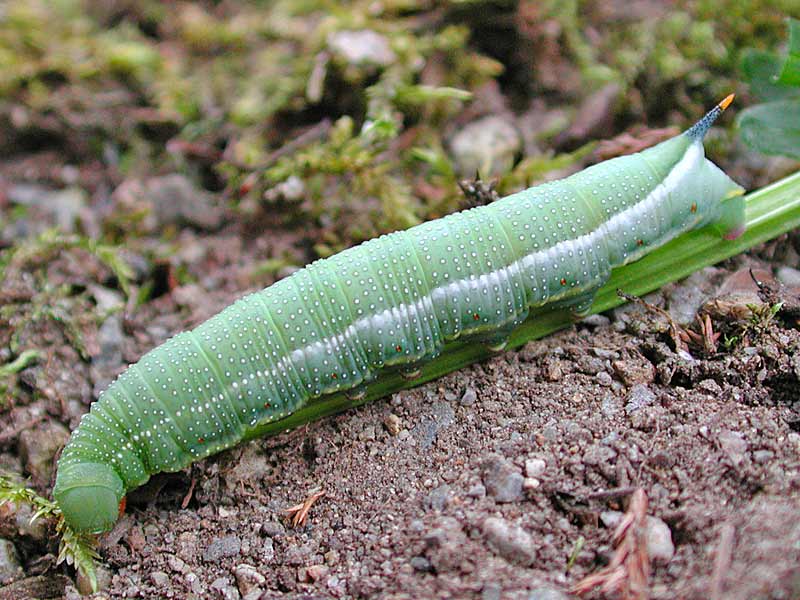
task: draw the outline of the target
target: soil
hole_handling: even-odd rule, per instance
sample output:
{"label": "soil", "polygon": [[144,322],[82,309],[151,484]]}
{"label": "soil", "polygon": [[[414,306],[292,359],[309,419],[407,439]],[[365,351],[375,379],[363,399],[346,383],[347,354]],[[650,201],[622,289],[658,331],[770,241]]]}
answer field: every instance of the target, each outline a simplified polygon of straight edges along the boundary
{"label": "soil", "polygon": [[[647,523],[632,529],[633,558],[651,569],[646,589],[629,598],[800,599],[800,236],[789,234],[645,298],[522,347],[431,382],[269,439],[256,440],[197,463],[182,473],[158,476],[128,497],[127,508],[114,530],[100,538],[97,598],[392,598],[552,600],[571,598],[573,586],[618,560],[613,533],[640,489],[646,496]],[[338,222],[300,202],[313,189],[335,187],[310,176],[293,195],[289,180],[264,192],[259,170],[298,149],[291,140],[328,136],[333,118],[357,109],[356,84],[346,81],[343,105],[300,105],[297,113],[324,126],[308,126],[286,106],[274,119],[283,129],[256,122],[262,151],[286,132],[287,147],[274,147],[266,162],[236,171],[238,141],[209,98],[198,103],[211,115],[187,141],[174,134],[179,124],[154,118],[138,95],[105,111],[74,108],[89,124],[58,117],[59,106],[37,109],[36,85],[18,92],[34,109],[0,102],[0,135],[9,154],[0,160],[0,364],[6,366],[28,348],[39,351],[39,359],[0,380],[0,474],[12,474],[46,497],[52,490],[55,458],[91,402],[125,366],[175,333],[196,325],[234,301],[355,238],[381,201],[356,197]],[[495,40],[480,27],[501,31],[508,79],[482,85],[473,104],[447,126],[458,130],[481,115],[508,112],[503,86],[515,90],[527,114],[515,117],[526,146],[509,152],[509,162],[535,150],[546,122],[568,118],[553,106],[578,102],[581,70],[562,56],[561,26],[553,20],[540,23],[536,3],[527,2],[516,19],[475,17],[476,39]],[[0,599],[79,597],[89,584],[58,558],[58,539],[52,522],[30,524],[31,508],[4,504],[0,514]],[[576,123],[553,142],[562,153],[590,139],[612,137],[635,118],[658,114],[650,128],[615,138],[586,161],[635,149],[675,133],[654,128],[679,122],[663,113],[689,96],[670,84],[651,88],[655,103],[645,111],[638,90],[624,119],[612,119],[621,90],[610,86],[587,96]],[[719,163],[751,190],[796,169],[798,164],[764,159],[737,147]],[[142,135],[158,160],[143,150],[120,161],[112,139]],[[448,194],[425,179],[407,183],[429,205]],[[520,28],[530,21],[532,41],[521,46],[502,35],[512,22]],[[449,82],[438,74],[459,70],[433,58],[423,74],[438,86]],[[177,26],[157,34],[156,16],[146,16],[144,38],[167,41]],[[304,523],[294,525],[287,509],[314,497]],[[421,143],[412,136],[395,139],[383,155],[396,161],[403,146]],[[611,3],[603,19],[630,18],[628,3]],[[136,7],[105,2],[111,23]],[[553,96],[551,109],[528,96],[540,88]],[[635,12],[666,11],[659,3],[639,2]],[[44,68],[43,81],[56,85],[65,77]],[[92,88],[76,98],[112,101]],[[439,27],[438,7],[419,28]],[[248,68],[217,66],[215,71],[251,74]],[[625,596],[595,588],[588,598]],[[118,260],[131,269],[127,291]],[[278,34],[259,29],[260,44]],[[712,76],[694,72],[692,87]],[[250,207],[238,193],[258,197]],[[636,564],[627,561],[623,574],[630,576]],[[283,185],[269,204],[259,202]],[[106,248],[84,240],[111,240]],[[604,27],[585,28],[595,38]],[[56,225],[64,237],[47,236]]]}

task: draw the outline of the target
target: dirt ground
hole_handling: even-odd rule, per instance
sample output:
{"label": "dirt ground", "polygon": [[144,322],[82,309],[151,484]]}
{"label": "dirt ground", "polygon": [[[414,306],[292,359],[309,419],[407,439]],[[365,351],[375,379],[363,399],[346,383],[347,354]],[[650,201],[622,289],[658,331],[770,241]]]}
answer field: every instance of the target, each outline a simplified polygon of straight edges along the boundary
{"label": "dirt ground", "polygon": [[[288,275],[294,268],[375,235],[463,207],[457,179],[487,164],[507,191],[655,143],[673,134],[735,88],[742,107],[754,104],[736,69],[741,47],[771,48],[783,39],[783,16],[773,4],[638,2],[591,2],[586,15],[570,12],[576,3],[355,2],[349,11],[332,11],[328,2],[59,2],[66,17],[39,0],[12,3],[15,18],[0,22],[3,68],[0,89],[0,472],[49,497],[58,453],[94,398],[128,365],[172,335],[202,322],[242,295]],[[100,538],[97,598],[289,599],[331,598],[564,600],[578,582],[615,562],[613,534],[640,488],[646,494],[648,521],[632,536],[633,557],[649,556],[651,576],[641,599],[800,599],[800,238],[795,231],[644,298],[649,305],[630,304],[429,383],[271,438],[244,444],[171,475],[158,476],[131,495],[116,529]],[[0,505],[0,599],[79,597],[89,584],[58,559],[58,539],[51,521],[30,522],[29,506]],[[736,105],[709,135],[709,155],[749,190],[797,170],[798,163],[756,155],[737,142],[731,125]],[[304,524],[293,526],[286,510],[316,495]],[[587,598],[621,597],[595,589]],[[311,6],[294,15],[291,4]]]}
{"label": "dirt ground", "polygon": [[[646,535],[653,561],[652,598],[800,598],[800,404],[797,400],[800,332],[791,313],[750,320],[747,328],[729,323],[721,316],[758,300],[748,269],[767,280],[773,269],[790,278],[781,261],[792,260],[796,238],[786,238],[647,297],[686,324],[701,304],[720,294],[724,300],[704,308],[722,334],[713,353],[692,342],[685,353],[677,354],[664,319],[652,310],[630,305],[425,385],[269,439],[255,441],[199,463],[185,473],[158,477],[130,498],[127,512],[113,532],[102,538],[101,598],[269,598],[276,597],[497,598],[568,599],[570,587],[611,560],[614,520],[633,488],[644,488],[655,525]],[[25,328],[25,334],[53,342],[48,358],[22,372],[23,388],[37,390],[5,416],[3,465],[34,476],[33,483],[46,493],[52,473],[52,456],[83,410],[82,399],[126,362],[186,324],[175,298],[194,304],[187,322],[200,321],[236,296],[226,291],[202,297],[197,290],[180,289],[137,310],[117,338],[101,328],[86,344],[108,360],[80,361],[60,328],[48,320]],[[7,587],[0,598],[23,597],[21,590],[45,580],[76,598],[75,584],[54,567],[54,541],[45,528],[25,526],[27,514],[5,510],[2,533],[15,542],[27,578]],[[305,526],[292,527],[284,511],[317,490],[326,493],[311,509]],[[224,235],[211,243],[221,264],[243,263],[243,245]],[[76,256],[64,251],[51,259],[53,278],[75,271]],[[787,307],[796,300],[793,289],[782,290]],[[14,289],[23,296],[25,278],[21,273]],[[235,270],[228,269],[220,280],[236,281]]]}

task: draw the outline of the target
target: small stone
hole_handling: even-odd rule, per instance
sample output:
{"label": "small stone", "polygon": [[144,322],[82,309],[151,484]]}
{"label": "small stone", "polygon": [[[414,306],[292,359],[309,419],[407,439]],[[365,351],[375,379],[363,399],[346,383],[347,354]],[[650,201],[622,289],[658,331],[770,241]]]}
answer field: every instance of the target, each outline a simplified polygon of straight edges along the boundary
{"label": "small stone", "polygon": [[601,385],[605,387],[609,387],[613,385],[613,379],[609,373],[605,371],[597,372],[596,378],[597,382]]}
{"label": "small stone", "polygon": [[391,436],[396,436],[402,429],[402,421],[400,417],[394,413],[390,413],[385,417],[383,422],[385,427]]}
{"label": "small stone", "polygon": [[174,555],[168,555],[167,562],[169,567],[174,571],[180,573],[187,573],[189,570],[189,568],[183,560],[178,557]]}
{"label": "small stone", "polygon": [[[650,558],[653,562],[667,563],[672,559],[675,550],[669,527],[663,520],[653,516],[647,516],[645,526],[646,545],[648,554]],[[601,520],[606,527],[613,530],[619,523],[624,515],[621,511],[605,511],[600,514]]]}
{"label": "small stone", "polygon": [[464,177],[474,177],[476,173],[485,178],[497,176],[510,170],[514,163],[515,157],[521,148],[521,137],[512,122],[504,116],[490,115],[469,123],[458,131],[449,142],[457,172]]}
{"label": "small stone", "polygon": [[261,533],[266,536],[272,538],[276,538],[284,536],[286,532],[284,525],[279,522],[275,521],[268,521],[262,524]]}
{"label": "small stone", "polygon": [[547,465],[546,461],[540,458],[534,458],[526,460],[525,465],[525,472],[528,477],[540,477],[545,470]]}
{"label": "small stone", "polygon": [[234,574],[237,584],[238,589],[242,596],[246,596],[255,590],[260,588],[267,580],[255,567],[248,564],[238,564],[234,570]]}
{"label": "small stone", "polygon": [[339,559],[339,554],[337,550],[333,549],[325,553],[324,558],[326,563],[330,566],[334,566],[338,563]]}
{"label": "small stone", "polygon": [[760,464],[764,464],[770,462],[774,456],[774,452],[767,450],[758,450],[753,452],[753,458],[756,463]]}
{"label": "small stone", "polygon": [[23,572],[18,553],[13,543],[9,540],[0,538],[0,584],[6,584],[22,576]]}
{"label": "small stone", "polygon": [[782,266],[777,270],[776,275],[777,279],[786,286],[790,288],[795,288],[800,287],[800,270],[787,266]]}
{"label": "small stone", "polygon": [[50,481],[54,468],[54,459],[56,452],[65,445],[69,437],[69,430],[57,421],[48,420],[20,433],[19,442],[19,452],[26,469],[36,480],[44,482]]}
{"label": "small stone", "polygon": [[486,496],[486,489],[484,485],[480,483],[478,483],[469,488],[470,489],[466,492],[467,496],[475,498],[482,498]]}
{"label": "small stone", "polygon": [[417,441],[422,449],[427,449],[432,446],[437,436],[439,431],[450,426],[455,421],[455,414],[452,406],[447,402],[441,401],[433,404],[429,413],[412,429],[411,433]]}
{"label": "small stone", "polygon": [[154,571],[150,573],[150,580],[156,587],[161,588],[165,587],[169,583],[170,579],[168,574],[162,571]]}
{"label": "small stone", "polygon": [[348,63],[355,66],[372,65],[382,67],[392,64],[395,60],[396,56],[390,45],[389,40],[384,36],[372,30],[341,30],[330,34],[327,39],[329,49],[334,53],[340,56]]}
{"label": "small stone", "polygon": [[227,577],[221,577],[216,579],[212,582],[210,587],[218,592],[218,597],[224,600],[240,600],[241,596],[238,590]]}
{"label": "small stone", "polygon": [[625,385],[629,387],[639,384],[648,384],[654,382],[656,371],[654,365],[638,354],[636,358],[631,358],[618,360],[613,362],[612,366],[615,372]]}
{"label": "small stone", "polygon": [[241,540],[236,536],[229,536],[214,538],[206,549],[203,554],[203,560],[206,562],[214,562],[226,557],[231,557],[239,555],[241,548]]}
{"label": "small stone", "polygon": [[477,399],[477,395],[475,390],[471,387],[467,387],[462,396],[460,400],[461,405],[466,406],[470,406],[474,404]]}
{"label": "small stone", "polygon": [[502,556],[511,562],[525,566],[531,566],[536,560],[536,551],[532,536],[519,527],[511,525],[504,519],[496,517],[489,517],[482,523],[482,531],[490,545]]}
{"label": "small stone", "polygon": [[652,405],[656,402],[656,395],[649,389],[647,385],[641,384],[637,384],[632,387],[626,398],[625,412],[630,415],[644,407]]}
{"label": "small stone", "polygon": [[497,455],[492,455],[482,463],[482,478],[488,494],[494,498],[496,502],[503,503],[519,501],[523,498],[523,477],[515,466]]}
{"label": "small stone", "polygon": [[748,448],[748,444],[740,432],[725,430],[718,435],[718,442],[721,449],[729,458],[734,465],[738,466],[744,461]]}
{"label": "small stone", "polygon": [[327,576],[329,571],[329,567],[325,565],[318,564],[316,565],[312,565],[307,568],[307,575],[311,581],[318,581]]}
{"label": "small stone", "polygon": [[410,560],[410,564],[416,571],[425,572],[431,571],[431,565],[430,561],[426,558],[421,556],[415,556]]}

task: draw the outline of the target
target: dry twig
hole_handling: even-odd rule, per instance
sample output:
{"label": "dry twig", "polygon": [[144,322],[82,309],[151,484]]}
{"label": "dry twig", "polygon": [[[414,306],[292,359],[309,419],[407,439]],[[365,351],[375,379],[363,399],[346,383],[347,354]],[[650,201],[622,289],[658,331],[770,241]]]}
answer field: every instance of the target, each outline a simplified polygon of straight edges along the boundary
{"label": "dry twig", "polygon": [[303,502],[286,509],[284,511],[291,520],[292,526],[295,527],[302,526],[306,520],[310,509],[317,501],[325,495],[325,490],[316,490],[311,493]]}
{"label": "dry twig", "polygon": [[650,574],[650,561],[647,553],[645,533],[648,501],[644,490],[640,488],[633,493],[628,509],[613,534],[613,541],[616,547],[616,551],[609,565],[597,573],[588,576],[573,586],[572,594],[583,595],[599,587],[604,594],[621,593],[624,600],[646,600],[648,596],[648,585]]}

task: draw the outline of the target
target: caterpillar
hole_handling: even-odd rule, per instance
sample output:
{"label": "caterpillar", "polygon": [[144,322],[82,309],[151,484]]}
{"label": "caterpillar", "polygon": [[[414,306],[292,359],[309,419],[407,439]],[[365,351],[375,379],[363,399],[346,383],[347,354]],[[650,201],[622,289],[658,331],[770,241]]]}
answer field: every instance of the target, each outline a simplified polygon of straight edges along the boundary
{"label": "caterpillar", "polygon": [[631,262],[687,230],[712,223],[724,237],[735,239],[744,229],[743,189],[704,156],[703,136],[734,97],[729,95],[687,131],[642,152],[605,161],[566,178],[524,190],[494,202],[384,236],[316,262],[261,291],[247,295],[191,331],[179,333],[129,367],[100,396],[72,434],[59,459],[53,495],[68,525],[75,531],[100,533],[114,526],[128,491],[145,483],[153,473],[178,471],[195,461],[237,444],[259,425],[280,420],[321,396],[343,391],[356,397],[387,370],[398,369],[413,378],[422,363],[438,355],[447,343],[460,338],[501,350],[511,331],[525,320],[530,310],[546,305],[584,315],[613,268]]}

